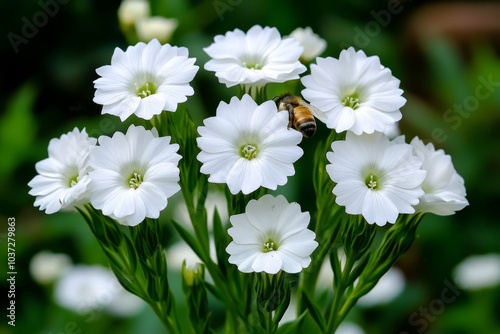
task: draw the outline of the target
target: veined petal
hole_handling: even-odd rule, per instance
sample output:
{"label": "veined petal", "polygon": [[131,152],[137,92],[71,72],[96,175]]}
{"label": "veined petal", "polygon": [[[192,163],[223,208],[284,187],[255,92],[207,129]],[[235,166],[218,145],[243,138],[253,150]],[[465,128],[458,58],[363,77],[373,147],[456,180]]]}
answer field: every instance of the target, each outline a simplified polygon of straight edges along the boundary
{"label": "veined petal", "polygon": [[237,265],[239,270],[243,272],[265,272],[271,274],[276,274],[281,270],[291,273],[297,273],[310,264],[310,255],[317,248],[318,244],[314,239],[316,234],[306,228],[310,220],[309,213],[301,213],[299,204],[293,203],[289,204],[283,196],[264,195],[258,200],[252,200],[246,205],[245,213],[229,217],[233,226],[227,231],[233,240],[226,249],[229,255],[229,262]]}

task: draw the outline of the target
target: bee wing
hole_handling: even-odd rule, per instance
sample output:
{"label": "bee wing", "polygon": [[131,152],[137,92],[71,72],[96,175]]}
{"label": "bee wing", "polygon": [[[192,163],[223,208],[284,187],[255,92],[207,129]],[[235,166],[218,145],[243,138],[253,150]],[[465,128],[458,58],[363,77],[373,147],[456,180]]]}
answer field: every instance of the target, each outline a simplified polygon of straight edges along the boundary
{"label": "bee wing", "polygon": [[314,116],[324,122],[326,121],[327,117],[325,116],[325,112],[324,112],[318,108],[303,100],[302,99],[302,104],[303,104],[310,109]]}

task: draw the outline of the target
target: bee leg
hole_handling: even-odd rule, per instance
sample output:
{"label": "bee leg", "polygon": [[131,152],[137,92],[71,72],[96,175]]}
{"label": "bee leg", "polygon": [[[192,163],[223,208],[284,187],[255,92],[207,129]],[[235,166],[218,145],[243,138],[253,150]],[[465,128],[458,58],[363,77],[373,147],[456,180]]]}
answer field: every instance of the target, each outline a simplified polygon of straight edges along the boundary
{"label": "bee leg", "polygon": [[288,124],[287,129],[290,129],[292,127],[294,120],[294,107],[290,104],[286,104],[287,109],[289,113],[289,120]]}

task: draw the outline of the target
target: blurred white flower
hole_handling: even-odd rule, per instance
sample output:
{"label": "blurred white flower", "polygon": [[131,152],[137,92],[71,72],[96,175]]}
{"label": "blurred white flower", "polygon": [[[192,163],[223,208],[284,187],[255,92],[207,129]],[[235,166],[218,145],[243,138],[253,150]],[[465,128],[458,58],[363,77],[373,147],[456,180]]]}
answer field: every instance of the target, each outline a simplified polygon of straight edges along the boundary
{"label": "blurred white flower", "polygon": [[48,214],[52,214],[61,210],[68,210],[88,200],[87,195],[87,186],[90,181],[88,174],[90,168],[88,162],[89,148],[95,145],[96,139],[90,138],[84,129],[80,132],[76,127],[74,130],[63,135],[59,138],[54,138],[49,142],[48,149],[48,158],[47,158],[36,163],[35,168],[38,173],[27,185],[32,188],[28,193],[36,197],[34,207],[38,206]]}
{"label": "blurred white flower", "polygon": [[94,146],[90,153],[90,164],[94,170],[91,173],[91,181],[89,185],[91,202],[94,208],[102,210],[103,214],[118,220],[121,224],[135,226],[146,218],[158,218],[161,211],[167,206],[168,198],[180,190],[178,161],[182,158],[176,153],[179,148],[179,144],[170,144],[170,137],[158,137],[155,129],[155,133],[140,126],[131,125],[125,134],[117,132],[112,137],[102,136],[98,138],[99,146]]}
{"label": "blurred white flower", "polygon": [[[320,274],[319,272],[317,284],[319,288],[326,289],[331,289],[333,281],[333,271],[331,267],[330,259],[327,257],[324,261],[320,269]],[[343,248],[337,248],[337,255],[340,262],[341,268],[344,268],[346,261],[346,256]]]}
{"label": "blurred white flower", "polygon": [[252,272],[265,272],[269,274],[275,274],[282,270],[289,273],[297,273],[311,264],[310,254],[317,248],[318,244],[314,239],[316,234],[307,228],[310,220],[309,212],[302,212],[298,203],[290,203],[281,195],[274,197],[268,194],[263,196],[258,200],[252,200],[247,204],[245,213],[229,217],[232,225],[228,232],[233,239],[226,249],[230,256],[228,262],[237,265],[241,272],[247,273]]}
{"label": "blurred white flower", "polygon": [[144,304],[141,299],[123,289],[114,275],[111,270],[97,265],[92,266],[82,265],[76,265],[67,270],[56,283],[54,291],[55,302],[59,305],[80,314],[84,314],[93,311],[97,311],[104,310],[116,315],[124,316],[131,315],[137,312],[142,308]]}
{"label": "blurred white flower", "polygon": [[272,101],[267,101],[259,106],[249,95],[245,94],[241,100],[233,96],[229,104],[221,102],[217,108],[216,116],[204,120],[204,126],[198,127],[198,131],[201,136],[196,139],[201,151],[196,158],[202,163],[201,172],[210,175],[208,181],[215,183],[226,183],[233,195],[241,191],[245,194],[251,193],[261,187],[275,190],[278,185],[285,185],[288,176],[294,175],[295,171],[292,164],[302,156],[303,151],[298,145],[302,139],[302,134],[297,131],[291,131],[287,130],[288,118],[288,111],[277,112],[276,104]]}
{"label": "blurred white flower", "polygon": [[300,57],[301,60],[305,62],[309,62],[319,55],[325,50],[327,45],[326,41],[313,32],[312,27],[307,27],[305,28],[297,28],[289,35],[295,38],[304,49]]}
{"label": "blurred white flower", "polygon": [[460,288],[468,290],[476,290],[485,289],[498,286],[500,285],[500,254],[493,254],[475,255],[467,257],[454,268],[453,272],[454,280]]}
{"label": "blurred white flower", "polygon": [[148,120],[164,110],[174,112],[177,108],[178,104],[186,101],[188,96],[194,95],[194,91],[190,84],[198,70],[198,66],[193,65],[196,59],[188,57],[188,49],[183,47],[177,47],[167,44],[162,46],[156,38],[147,43],[140,42],[133,46],[129,46],[125,52],[118,48],[114,51],[111,61],[111,65],[102,66],[96,69],[96,73],[102,76],[94,81],[95,93],[94,102],[103,105],[102,114],[110,114],[118,116],[123,121],[133,114],[141,118]]}
{"label": "blurred white flower", "polygon": [[207,71],[214,71],[220,82],[229,87],[241,85],[261,87],[271,82],[280,83],[290,80],[298,79],[300,74],[306,71],[306,67],[298,61],[303,49],[294,37],[282,38],[278,30],[274,28],[255,25],[246,33],[238,29],[228,32],[224,36],[220,35],[215,36],[214,43],[203,49],[212,59],[207,62],[204,67]]}
{"label": "blurred white flower", "polygon": [[178,20],[174,19],[169,19],[159,16],[152,16],[136,21],[136,27],[137,33],[139,40],[144,42],[148,42],[154,39],[158,39],[160,43],[164,44],[170,41],[172,35],[176,29],[178,25]]}
{"label": "blurred white flower", "polygon": [[123,0],[120,5],[118,11],[118,19],[122,30],[126,31],[135,25],[136,21],[146,18],[150,16],[150,10],[149,1],[143,0]]}
{"label": "blurred white flower", "polygon": [[326,167],[329,176],[336,184],[333,190],[338,205],[345,206],[347,214],[361,214],[369,224],[376,224],[383,227],[387,222],[395,223],[399,213],[415,213],[413,206],[417,204],[420,198],[424,193],[421,186],[427,172],[420,169],[422,162],[418,157],[414,156],[412,146],[404,143],[391,142],[385,135],[379,132],[357,136],[348,130],[345,140],[332,142],[332,151],[327,153],[327,158],[330,163]]}
{"label": "blurred white flower", "polygon": [[405,278],[402,272],[397,267],[393,267],[383,275],[373,289],[371,290],[365,295],[358,300],[358,305],[365,307],[371,307],[376,305],[388,303],[399,295],[405,289],[406,283]]}
{"label": "blurred white flower", "polygon": [[401,96],[403,92],[399,87],[400,81],[391,75],[391,71],[381,65],[380,60],[377,56],[367,57],[363,51],[355,51],[352,47],[341,52],[338,60],[331,57],[323,58],[317,57],[317,64],[311,64],[311,74],[304,76],[301,80],[305,88],[302,92],[303,97],[320,110],[313,110],[316,117],[326,124],[328,128],[334,129],[338,132],[349,130],[358,135],[365,133],[371,134],[375,131],[382,132],[390,125],[400,120],[402,116],[400,110],[407,100]]}
{"label": "blurred white flower", "polygon": [[62,253],[55,253],[48,251],[40,251],[31,258],[29,267],[31,275],[35,281],[42,284],[46,284],[54,282],[57,279],[72,265],[72,261],[70,257],[66,254]]}
{"label": "blurred white flower", "polygon": [[335,332],[335,334],[363,334],[365,333],[363,329],[361,327],[354,323],[345,321],[341,324]]}
{"label": "blurred white flower", "polygon": [[[215,190],[211,190],[209,186],[209,188],[204,206],[207,213],[207,224],[210,231],[213,225],[214,213],[216,209],[223,224],[229,221],[229,217],[226,197],[222,191]],[[174,210],[173,216],[176,221],[183,223],[186,228],[192,229],[192,224],[185,201],[182,201],[175,205]]]}
{"label": "blurred white flower", "polygon": [[422,185],[425,194],[420,198],[420,202],[415,207],[416,212],[426,213],[427,212],[442,216],[451,215],[462,209],[469,204],[466,198],[466,191],[463,178],[457,173],[454,167],[450,156],[440,149],[436,150],[431,142],[426,145],[417,136],[409,143],[413,146],[414,152],[423,162],[421,169],[428,171],[426,177]]}

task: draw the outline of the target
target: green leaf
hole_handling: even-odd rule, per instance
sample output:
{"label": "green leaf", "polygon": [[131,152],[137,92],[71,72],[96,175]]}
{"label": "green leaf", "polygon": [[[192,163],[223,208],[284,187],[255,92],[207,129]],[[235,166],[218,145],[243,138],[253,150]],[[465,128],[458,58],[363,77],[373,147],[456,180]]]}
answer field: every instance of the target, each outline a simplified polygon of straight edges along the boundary
{"label": "green leaf", "polygon": [[175,228],[181,237],[191,248],[196,254],[199,258],[203,258],[203,255],[200,249],[199,245],[197,241],[189,231],[187,230],[180,224],[175,221],[172,221],[173,224]]}
{"label": "green leaf", "polygon": [[322,313],[317,306],[317,305],[312,302],[306,291],[302,291],[302,298],[310,314],[316,323],[320,328],[321,332],[325,332],[326,325],[325,320],[322,314]]}
{"label": "green leaf", "polygon": [[284,324],[279,327],[276,333],[279,334],[291,334],[298,333],[299,327],[301,323],[307,314],[306,310],[298,317],[293,321],[288,322]]}
{"label": "green leaf", "polygon": [[7,103],[5,112],[0,119],[0,152],[2,152],[2,162],[0,165],[0,175],[4,178],[9,176],[29,153],[34,143],[36,131],[36,121],[33,112],[33,107],[37,94],[35,86],[30,83],[25,83]]}

